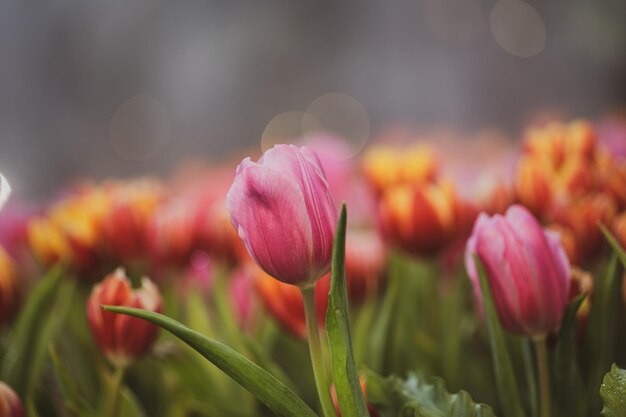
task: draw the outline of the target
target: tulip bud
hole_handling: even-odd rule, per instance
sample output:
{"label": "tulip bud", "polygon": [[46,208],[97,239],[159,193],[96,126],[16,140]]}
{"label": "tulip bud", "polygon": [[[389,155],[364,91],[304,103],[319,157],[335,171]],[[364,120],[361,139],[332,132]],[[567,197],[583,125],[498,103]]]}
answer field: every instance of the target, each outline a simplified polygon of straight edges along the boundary
{"label": "tulip bud", "polygon": [[102,306],[107,305],[139,308],[154,312],[160,312],[162,303],[158,288],[147,278],[143,278],[141,288],[133,289],[123,269],[120,268],[108,276],[100,283],[95,285],[87,302],[87,318],[96,344],[109,361],[119,366],[125,366],[143,355],[149,350],[156,339],[159,327],[144,320],[103,310]]}
{"label": "tulip bud", "polygon": [[474,260],[474,255],[478,257],[483,265],[491,290],[496,309],[503,327],[513,333],[531,336],[541,336],[555,330],[559,325],[569,299],[570,279],[570,265],[558,236],[552,232],[543,230],[537,221],[525,207],[515,205],[508,209],[505,215],[495,215],[490,217],[482,213],[477,220],[466,248],[466,267],[474,288],[474,292],[480,305],[482,304],[482,295],[478,273]]}
{"label": "tulip bud", "polygon": [[0,417],[26,417],[26,413],[20,400],[16,393],[6,384],[0,381]]}
{"label": "tulip bud", "polygon": [[19,295],[19,289],[17,272],[13,260],[7,252],[0,246],[0,326],[10,321],[18,307]]}
{"label": "tulip bud", "polygon": [[338,218],[338,213],[322,168],[316,155],[307,148],[290,145],[276,145],[265,153],[256,163],[247,158],[238,166],[233,184],[227,195],[227,206],[231,216],[231,221],[251,256],[262,269],[282,282],[300,286],[309,286],[330,270],[334,232]]}
{"label": "tulip bud", "polygon": [[[255,276],[254,283],[255,288],[262,302],[267,310],[278,322],[285,329],[297,337],[304,339],[307,337],[306,323],[304,305],[301,292],[295,287],[276,280],[259,270],[259,273]],[[317,281],[315,288],[315,292],[317,316],[317,320],[320,325],[325,324],[325,318],[328,301],[328,295],[330,287],[330,275],[326,275]]]}

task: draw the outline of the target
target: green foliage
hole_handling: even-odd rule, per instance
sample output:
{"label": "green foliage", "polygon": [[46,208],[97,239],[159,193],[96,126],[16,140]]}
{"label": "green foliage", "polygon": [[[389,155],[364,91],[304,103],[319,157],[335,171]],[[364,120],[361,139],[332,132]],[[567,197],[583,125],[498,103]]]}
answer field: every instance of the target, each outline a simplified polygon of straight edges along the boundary
{"label": "green foliage", "polygon": [[173,334],[186,343],[244,387],[254,395],[263,403],[279,416],[290,417],[316,417],[315,413],[288,387],[269,373],[227,346],[190,329],[178,322],[164,315],[139,309],[107,306],[105,310],[131,315],[151,322]]}
{"label": "green foliage", "polygon": [[619,368],[617,365],[613,364],[610,371],[604,377],[600,390],[600,395],[604,403],[604,407],[601,414],[606,417],[622,417],[626,416],[626,370]]}
{"label": "green foliage", "polygon": [[367,375],[367,391],[368,401],[375,406],[385,416],[422,417],[496,417],[490,406],[475,403],[469,394],[464,391],[452,394],[448,392],[442,379],[438,378],[425,378],[421,373],[411,372],[405,380],[392,376],[384,378],[370,371]]}
{"label": "green foliage", "polygon": [[326,319],[326,325],[329,344],[333,377],[341,411],[343,417],[363,417],[368,416],[367,408],[361,388],[353,354],[349,320],[345,276],[345,239],[347,218],[345,205],[343,205],[334,241],[331,282]]}

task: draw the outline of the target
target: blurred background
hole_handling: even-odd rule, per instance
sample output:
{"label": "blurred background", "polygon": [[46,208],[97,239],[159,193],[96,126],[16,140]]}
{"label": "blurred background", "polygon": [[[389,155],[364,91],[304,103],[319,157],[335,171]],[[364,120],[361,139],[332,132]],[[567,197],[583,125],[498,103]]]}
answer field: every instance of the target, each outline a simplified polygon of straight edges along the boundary
{"label": "blurred background", "polygon": [[465,132],[495,129],[515,138],[529,120],[546,113],[598,119],[626,105],[626,3],[622,0],[564,0],[524,2],[520,0],[420,0],[391,2],[384,0],[306,1],[189,1],[127,0],[123,1],[5,0],[0,3],[0,167],[19,197],[42,200],[73,178],[139,175],[168,172],[188,158],[219,160],[243,148],[258,150],[264,137],[296,134],[307,126],[333,128],[362,145],[394,126],[427,128],[443,126]]}

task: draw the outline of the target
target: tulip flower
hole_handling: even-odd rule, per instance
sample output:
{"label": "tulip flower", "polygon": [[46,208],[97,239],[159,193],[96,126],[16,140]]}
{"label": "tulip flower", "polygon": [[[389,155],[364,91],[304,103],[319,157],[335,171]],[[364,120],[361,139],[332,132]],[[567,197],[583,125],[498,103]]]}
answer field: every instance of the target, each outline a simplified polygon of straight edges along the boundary
{"label": "tulip flower", "polygon": [[0,381],[0,416],[5,417],[25,417],[26,413],[20,400],[16,393],[5,383]]}
{"label": "tulip flower", "polygon": [[11,190],[10,186],[8,182],[2,174],[0,174],[0,209],[3,209],[2,208],[10,196]]}
{"label": "tulip flower", "polygon": [[446,247],[456,239],[465,227],[466,219],[473,216],[469,213],[465,213],[467,207],[459,200],[451,184],[447,182],[440,182],[421,186],[399,185],[388,188],[382,195],[379,203],[381,222],[384,236],[393,244],[415,255],[430,255],[438,252]]}
{"label": "tulip flower", "polygon": [[477,220],[466,248],[466,267],[479,302],[483,303],[478,273],[473,256],[477,256],[483,264],[492,292],[495,305],[503,327],[513,333],[537,337],[544,335],[556,329],[559,325],[569,298],[570,276],[570,267],[568,259],[557,235],[550,231],[545,231],[528,210],[521,206],[515,205],[508,209],[505,215],[495,215],[491,218],[482,213]]}
{"label": "tulip flower", "polygon": [[18,305],[19,292],[18,277],[14,261],[8,253],[0,246],[0,325],[6,324],[13,317]]}
{"label": "tulip flower", "polygon": [[123,269],[120,268],[108,276],[99,284],[95,285],[87,302],[87,314],[88,322],[96,344],[109,361],[119,367],[123,367],[145,354],[149,350],[156,339],[159,327],[144,320],[103,310],[102,305],[122,306],[138,308],[160,313],[162,304],[161,297],[157,287],[147,278],[143,278],[141,288],[133,289]]}
{"label": "tulip flower", "polygon": [[315,153],[304,147],[300,148],[292,145],[276,145],[255,162],[246,157],[238,167],[233,184],[227,195],[227,207],[231,215],[231,221],[251,256],[262,269],[272,276],[286,283],[306,287],[330,271],[334,233],[338,217],[338,213],[321,165]]}

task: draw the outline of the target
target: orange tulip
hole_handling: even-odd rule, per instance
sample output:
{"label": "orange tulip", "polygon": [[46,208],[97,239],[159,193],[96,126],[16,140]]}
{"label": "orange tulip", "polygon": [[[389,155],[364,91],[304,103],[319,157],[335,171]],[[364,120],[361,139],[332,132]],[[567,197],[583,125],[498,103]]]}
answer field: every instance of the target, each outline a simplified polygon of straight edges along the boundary
{"label": "orange tulip", "polygon": [[0,246],[0,325],[6,324],[13,316],[17,309],[19,302],[19,287],[17,270],[14,261],[6,251]]}

